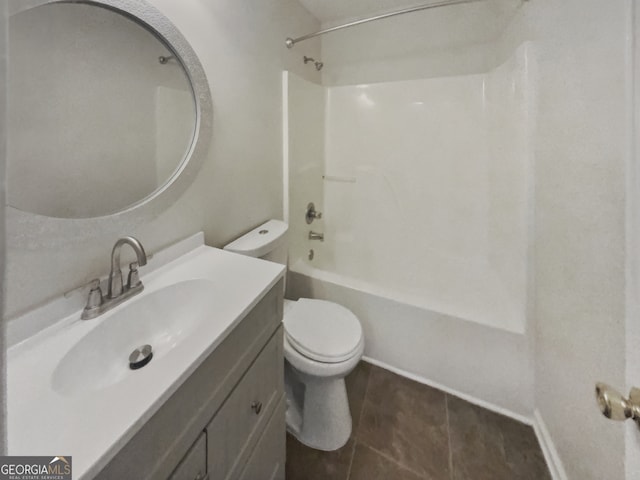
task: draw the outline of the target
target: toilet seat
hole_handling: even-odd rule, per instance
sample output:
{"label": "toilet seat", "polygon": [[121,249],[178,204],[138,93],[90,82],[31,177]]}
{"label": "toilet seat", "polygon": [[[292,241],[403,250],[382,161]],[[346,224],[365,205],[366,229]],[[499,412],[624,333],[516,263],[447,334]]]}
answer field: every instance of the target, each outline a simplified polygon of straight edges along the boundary
{"label": "toilet seat", "polygon": [[310,359],[324,363],[339,363],[348,360],[360,351],[363,340],[362,328],[358,319],[351,311],[340,305],[328,301],[302,298],[296,302],[286,302],[283,322],[286,337],[290,345],[300,354]]}

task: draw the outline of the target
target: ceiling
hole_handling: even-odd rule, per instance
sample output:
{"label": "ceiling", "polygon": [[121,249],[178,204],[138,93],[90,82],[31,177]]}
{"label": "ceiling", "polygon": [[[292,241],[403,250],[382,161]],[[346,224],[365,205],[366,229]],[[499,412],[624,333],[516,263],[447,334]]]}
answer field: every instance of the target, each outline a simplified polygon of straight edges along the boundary
{"label": "ceiling", "polygon": [[340,21],[344,21],[367,16],[384,12],[393,11],[402,9],[426,3],[425,1],[415,0],[298,0],[324,25],[326,25]]}

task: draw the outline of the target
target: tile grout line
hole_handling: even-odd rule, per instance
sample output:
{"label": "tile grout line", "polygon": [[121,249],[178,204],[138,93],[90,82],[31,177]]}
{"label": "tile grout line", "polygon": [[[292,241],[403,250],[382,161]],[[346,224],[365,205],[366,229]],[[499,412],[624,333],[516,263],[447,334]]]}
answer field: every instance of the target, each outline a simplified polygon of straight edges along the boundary
{"label": "tile grout line", "polygon": [[390,462],[394,464],[402,469],[412,473],[413,474],[422,479],[427,479],[431,477],[425,477],[425,474],[416,471],[404,465],[392,457],[385,453],[380,451],[373,447],[363,442],[363,446],[369,449],[378,455]]}
{"label": "tile grout line", "polygon": [[351,472],[355,455],[355,452],[358,441],[358,432],[360,428],[363,414],[369,389],[370,380],[371,374],[371,365],[367,375],[367,380],[364,394],[363,396],[361,409],[358,416],[358,421],[356,429],[353,433],[354,443],[351,456],[346,478],[345,480],[350,480]]}
{"label": "tile grout line", "polygon": [[[430,477],[426,477],[423,474],[416,471],[401,463],[397,460],[390,456],[378,450],[367,443],[365,439],[361,442],[363,446],[369,449],[381,457],[403,469],[412,473],[418,477],[422,479],[429,480]],[[358,425],[358,431],[361,426],[361,419],[364,412],[364,408],[369,391],[370,380],[373,369],[369,375],[368,381],[362,408]],[[380,368],[375,365],[371,364],[373,368]],[[349,477],[351,473],[349,470]],[[351,480],[348,477],[347,480]]]}
{"label": "tile grout line", "polygon": [[451,440],[450,417],[449,407],[448,402],[448,397],[449,395],[445,393],[445,408],[447,429],[447,434],[449,459],[450,479],[452,480],[454,479],[453,456]]}
{"label": "tile grout line", "polygon": [[345,480],[350,480],[351,472],[355,455],[355,453],[357,442],[357,437],[358,436],[354,435],[353,443],[350,460],[346,475]]}

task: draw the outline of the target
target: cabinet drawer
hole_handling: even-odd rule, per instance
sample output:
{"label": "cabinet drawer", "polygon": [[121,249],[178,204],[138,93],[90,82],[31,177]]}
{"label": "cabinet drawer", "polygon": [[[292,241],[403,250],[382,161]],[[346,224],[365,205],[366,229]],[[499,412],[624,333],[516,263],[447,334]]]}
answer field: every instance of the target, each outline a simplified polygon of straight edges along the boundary
{"label": "cabinet drawer", "polygon": [[258,479],[281,480],[285,480],[285,470],[286,446],[285,419],[286,401],[282,398],[252,454],[249,460],[241,474],[240,480],[254,480]]}
{"label": "cabinet drawer", "polygon": [[283,336],[281,326],[269,341],[210,423],[207,427],[208,451],[207,457],[209,474],[212,479],[218,480],[236,478],[240,468],[245,462],[252,448],[283,394]]}
{"label": "cabinet drawer", "polygon": [[169,478],[169,480],[205,480],[206,476],[206,434],[203,432],[185,456],[176,469]]}

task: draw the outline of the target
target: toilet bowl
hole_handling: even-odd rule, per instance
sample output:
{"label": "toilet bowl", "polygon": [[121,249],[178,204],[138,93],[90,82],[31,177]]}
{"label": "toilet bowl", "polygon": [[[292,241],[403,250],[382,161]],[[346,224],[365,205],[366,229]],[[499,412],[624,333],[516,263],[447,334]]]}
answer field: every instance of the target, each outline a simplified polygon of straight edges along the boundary
{"label": "toilet bowl", "polygon": [[[287,430],[302,443],[313,448],[328,451],[339,449],[347,442],[351,433],[352,423],[344,377],[353,370],[361,358],[364,350],[364,339],[361,325],[357,317],[348,309],[333,302],[314,299],[302,298],[296,301],[285,300],[283,320],[284,329],[285,386],[287,401]],[[223,248],[228,251],[261,258],[286,265],[287,257],[286,235],[288,227],[286,223],[271,219]]]}
{"label": "toilet bowl", "polygon": [[287,430],[302,443],[313,448],[329,451],[338,449],[348,441],[352,427],[352,422],[344,378],[357,364],[365,351],[361,325],[353,313],[338,304],[321,300],[301,299],[296,302],[285,300],[284,324],[285,386],[287,393]]}

